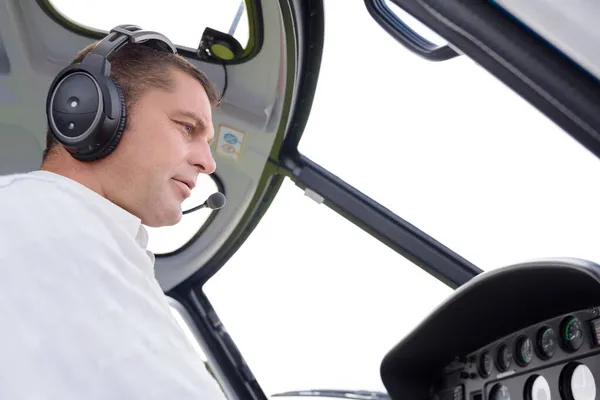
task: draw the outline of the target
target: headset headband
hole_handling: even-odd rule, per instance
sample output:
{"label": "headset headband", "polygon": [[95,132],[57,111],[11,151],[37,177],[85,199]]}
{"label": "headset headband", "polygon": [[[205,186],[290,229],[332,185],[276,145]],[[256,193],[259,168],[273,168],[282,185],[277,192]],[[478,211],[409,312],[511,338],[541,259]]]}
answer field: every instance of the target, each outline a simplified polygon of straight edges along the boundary
{"label": "headset headband", "polygon": [[83,58],[82,63],[85,63],[87,58],[93,54],[101,57],[107,60],[111,54],[117,51],[128,43],[135,44],[145,43],[159,49],[174,53],[177,53],[177,49],[170,40],[163,35],[154,31],[142,30],[139,26],[133,25],[121,25],[111,29],[109,33]]}

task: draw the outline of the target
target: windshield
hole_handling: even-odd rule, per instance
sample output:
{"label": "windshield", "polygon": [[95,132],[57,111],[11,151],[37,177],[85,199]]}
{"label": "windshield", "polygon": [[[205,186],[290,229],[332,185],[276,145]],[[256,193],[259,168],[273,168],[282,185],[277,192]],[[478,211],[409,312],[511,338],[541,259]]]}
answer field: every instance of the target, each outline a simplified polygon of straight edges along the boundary
{"label": "windshield", "polygon": [[[325,2],[326,33],[323,60],[314,104],[299,147],[301,152],[485,270],[536,257],[571,256],[600,260],[595,231],[600,222],[595,202],[600,190],[594,179],[600,171],[600,162],[521,98],[465,56],[442,63],[426,62],[402,47],[371,19],[361,2]],[[325,206],[316,204],[287,179],[263,219],[241,248],[204,288],[213,305],[267,395],[294,390],[331,389],[384,391],[379,372],[381,360],[387,352],[453,291]]]}
{"label": "windshield", "polygon": [[372,20],[361,4],[327,2],[325,46],[317,92],[308,124],[298,148],[302,153],[484,270],[537,257],[570,256],[600,261],[600,249],[597,245],[595,233],[600,222],[596,199],[600,196],[600,186],[595,184],[600,170],[600,161],[527,102],[465,56],[439,63],[427,62],[405,49]]}
{"label": "windshield", "polygon": [[395,344],[451,293],[451,289],[327,207],[313,202],[287,178],[264,217],[246,241],[227,263],[205,286],[205,293],[264,391],[268,395],[295,390],[334,389],[385,391],[379,373],[380,360]]}

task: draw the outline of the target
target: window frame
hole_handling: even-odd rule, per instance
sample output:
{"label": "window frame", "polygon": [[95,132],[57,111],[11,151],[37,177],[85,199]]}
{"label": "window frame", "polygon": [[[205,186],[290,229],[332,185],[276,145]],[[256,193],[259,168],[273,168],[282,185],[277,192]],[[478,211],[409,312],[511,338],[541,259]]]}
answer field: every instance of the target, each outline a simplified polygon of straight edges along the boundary
{"label": "window frame", "polygon": [[[429,8],[414,0],[389,0],[449,43],[462,54],[469,57],[489,73],[509,87],[594,154],[600,158],[600,115],[594,110],[600,91],[594,91],[600,84],[537,38],[529,34],[528,29],[486,3],[470,9],[462,0],[424,0]],[[455,289],[484,271],[478,267],[353,187],[299,151],[298,146],[306,123],[305,119],[298,127],[293,125],[283,144],[280,156],[281,165],[300,188],[317,194],[321,202],[392,248],[401,255]],[[317,79],[318,73],[298,77],[299,97],[303,97],[302,90],[310,85],[306,80]],[[470,36],[452,28],[463,24],[468,25]],[[480,37],[485,41],[485,46],[475,42],[469,37]],[[495,30],[489,30],[489,24],[482,21],[493,21],[497,24]],[[536,63],[530,63],[531,54],[535,54]],[[367,6],[376,0],[363,0]],[[321,62],[313,55],[313,62]],[[488,49],[499,49],[491,54]]]}
{"label": "window frame", "polygon": [[185,290],[183,296],[180,286],[178,290],[172,290],[165,294],[169,305],[177,311],[192,333],[204,353],[207,362],[211,367],[213,375],[228,399],[252,398],[256,400],[267,400],[250,371],[207,298],[200,288],[196,290]]}
{"label": "window frame", "polygon": [[[299,151],[298,147],[310,113],[317,86],[324,42],[323,33],[325,22],[324,16],[320,14],[318,22],[314,19],[307,25],[297,21],[303,15],[292,15],[296,20],[296,25],[301,24],[304,36],[298,39],[299,53],[311,56],[300,60],[296,76],[296,89],[295,98],[303,99],[302,103],[292,108],[289,128],[279,153],[279,166],[285,173],[300,189],[316,193],[322,203],[387,245],[402,256],[454,289],[459,287],[483,271],[472,263],[397,215],[310,159]],[[319,1],[319,9],[323,10],[323,2]],[[315,48],[321,49],[316,53]]]}
{"label": "window frame", "polygon": [[231,399],[235,398],[227,379],[224,379],[224,376],[211,351],[210,348],[198,329],[198,326],[194,323],[194,319],[188,310],[183,304],[173,297],[166,295],[167,301],[172,311],[177,312],[201,350],[203,354],[200,356],[206,364],[208,372],[214,377],[227,398]]}

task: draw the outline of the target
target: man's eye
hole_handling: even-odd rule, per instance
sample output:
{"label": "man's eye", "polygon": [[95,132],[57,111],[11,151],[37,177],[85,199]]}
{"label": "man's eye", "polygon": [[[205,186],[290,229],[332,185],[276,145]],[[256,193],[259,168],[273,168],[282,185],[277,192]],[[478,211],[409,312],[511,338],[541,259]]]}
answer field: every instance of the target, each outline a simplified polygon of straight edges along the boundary
{"label": "man's eye", "polygon": [[183,127],[183,128],[186,134],[191,134],[193,132],[194,128],[194,127],[188,124],[182,123],[179,124]]}

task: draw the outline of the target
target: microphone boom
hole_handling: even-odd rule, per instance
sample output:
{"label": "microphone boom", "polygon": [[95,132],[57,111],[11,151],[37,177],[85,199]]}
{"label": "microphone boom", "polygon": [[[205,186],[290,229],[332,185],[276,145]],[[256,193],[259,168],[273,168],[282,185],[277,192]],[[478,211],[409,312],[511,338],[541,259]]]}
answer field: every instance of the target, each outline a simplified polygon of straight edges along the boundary
{"label": "microphone boom", "polygon": [[184,211],[181,213],[184,215],[188,214],[203,208],[209,208],[213,210],[218,210],[224,207],[226,203],[226,198],[224,194],[219,192],[215,192],[208,197],[205,202],[200,205]]}

